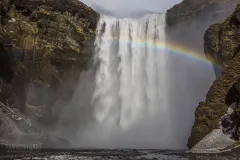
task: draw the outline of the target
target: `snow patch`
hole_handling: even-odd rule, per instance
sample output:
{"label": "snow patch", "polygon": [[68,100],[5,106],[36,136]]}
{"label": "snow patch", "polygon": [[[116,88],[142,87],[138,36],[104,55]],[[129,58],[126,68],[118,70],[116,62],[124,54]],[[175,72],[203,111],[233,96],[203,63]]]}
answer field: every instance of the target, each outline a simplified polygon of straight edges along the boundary
{"label": "snow patch", "polygon": [[233,144],[234,144],[235,141],[231,139],[230,139],[229,135],[224,134],[221,129],[216,129],[207,135],[198,143],[190,150],[187,152],[196,153],[218,153],[225,148]]}

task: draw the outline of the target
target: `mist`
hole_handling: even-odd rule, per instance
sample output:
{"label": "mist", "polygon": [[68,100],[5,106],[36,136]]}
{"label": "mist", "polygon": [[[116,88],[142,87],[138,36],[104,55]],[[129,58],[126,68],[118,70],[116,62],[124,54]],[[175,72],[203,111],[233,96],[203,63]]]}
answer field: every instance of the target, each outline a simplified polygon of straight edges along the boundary
{"label": "mist", "polygon": [[[65,106],[60,116],[59,124],[55,134],[62,136],[71,141],[76,147],[99,148],[113,148],[168,149],[186,149],[186,145],[194,120],[194,112],[200,101],[204,101],[206,94],[215,78],[213,66],[205,60],[201,60],[196,57],[190,57],[183,53],[174,52],[170,50],[166,51],[157,52],[166,52],[166,57],[163,71],[155,74],[162,76],[167,91],[163,91],[164,99],[159,99],[158,104],[154,105],[157,109],[155,114],[140,114],[137,121],[125,128],[121,126],[118,120],[119,116],[116,112],[122,109],[121,103],[116,103],[113,110],[106,111],[105,105],[94,105],[94,97],[96,93],[96,85],[98,80],[95,76],[98,74],[101,63],[105,64],[109,59],[113,60],[112,70],[114,74],[110,74],[111,76],[106,79],[106,87],[110,94],[104,98],[114,95],[119,87],[119,75],[116,74],[118,64],[121,61],[116,57],[112,57],[99,61],[93,66],[94,57],[92,60],[88,70],[81,73],[78,84],[76,86],[74,95],[70,103]],[[90,5],[96,10],[107,15],[118,17],[134,17],[134,20],[125,19],[125,23],[130,23],[127,21],[135,21],[136,17],[140,17],[145,14],[154,12],[163,13],[169,8],[180,1],[147,1],[140,2],[135,0],[129,1],[112,1],[104,0],[102,1],[86,1],[86,4]],[[190,50],[192,50],[199,54],[204,54],[203,47],[203,38],[204,32],[210,24],[224,20],[224,17],[211,16],[210,10],[208,16],[198,17],[194,22],[190,22],[170,29],[166,29],[165,37],[166,43],[173,42]],[[120,44],[112,43],[106,51],[114,55],[118,52]],[[98,117],[96,113],[96,108],[99,113],[107,112],[106,115],[111,115],[107,120],[99,121]],[[118,34],[123,31],[114,31],[114,29],[119,29],[118,23],[112,26],[113,31],[108,33],[114,34]],[[106,46],[100,46],[95,44],[94,55]],[[112,87],[110,80],[117,79]],[[138,52],[133,52],[130,54],[138,54]],[[106,41],[100,39],[101,43]],[[161,29],[165,32],[165,27]],[[106,78],[106,74],[101,77]],[[98,97],[97,101],[103,97]],[[103,67],[105,70],[110,68]],[[105,25],[109,24],[106,21]],[[105,32],[105,27],[102,31]],[[196,33],[196,28],[199,28]]]}
{"label": "mist", "polygon": [[[71,102],[67,105],[62,113],[57,133],[71,141],[76,147],[99,148],[113,148],[164,149],[186,149],[186,145],[194,119],[194,111],[200,101],[204,100],[206,94],[215,77],[212,67],[207,61],[202,61],[168,50],[164,50],[143,44],[139,45],[124,43],[109,42],[101,34],[113,34],[109,37],[120,36],[116,34],[121,32],[122,37],[128,29],[124,30],[124,25],[130,25],[139,23],[142,30],[138,36],[144,33],[146,23],[140,19],[122,19],[117,22],[117,19],[109,17],[105,22],[100,22],[98,30],[103,31],[96,39],[95,46],[94,60],[99,59],[95,65],[91,66],[89,70],[81,73],[77,87]],[[130,69],[123,70],[123,67],[135,62],[130,59],[140,59],[139,63],[141,64],[138,72],[139,78],[132,84],[124,80],[130,77],[122,74]],[[155,72],[151,63],[155,63],[155,57],[148,62],[144,62],[147,57],[141,60],[140,52],[145,50],[144,47],[148,48],[150,54],[157,52],[160,55],[164,53],[164,57],[156,58],[156,65],[161,67]],[[148,27],[149,29],[148,33],[155,32],[150,39],[155,37],[154,35],[159,32],[163,39],[169,37],[165,37],[164,21],[157,18],[159,30],[154,29],[154,21],[149,21]],[[140,97],[145,94],[146,90],[152,92],[150,99],[154,99],[153,105],[149,105],[149,100]],[[128,51],[133,57],[129,59],[129,63],[124,63],[120,61],[128,58]],[[156,85],[149,89],[145,88],[148,81]],[[159,87],[160,95],[156,97],[154,89]],[[132,51],[128,50],[124,51],[122,49],[132,46]],[[139,83],[138,80],[143,84],[136,87],[131,86]],[[127,113],[124,110],[130,113],[130,118],[123,116]],[[120,57],[119,53],[126,54],[126,56]],[[135,36],[135,28],[131,30]],[[118,96],[124,91],[123,97]],[[116,29],[116,31],[111,31],[111,28]],[[134,41],[138,37],[132,37]],[[125,82],[129,85],[124,87]],[[135,96],[139,96],[138,98],[134,100]],[[125,103],[132,104],[124,106]],[[98,98],[93,98],[99,94]],[[122,68],[120,72],[118,67]],[[123,99],[129,99],[124,102]],[[149,14],[149,18],[153,17]],[[117,26],[119,22],[120,26]]]}

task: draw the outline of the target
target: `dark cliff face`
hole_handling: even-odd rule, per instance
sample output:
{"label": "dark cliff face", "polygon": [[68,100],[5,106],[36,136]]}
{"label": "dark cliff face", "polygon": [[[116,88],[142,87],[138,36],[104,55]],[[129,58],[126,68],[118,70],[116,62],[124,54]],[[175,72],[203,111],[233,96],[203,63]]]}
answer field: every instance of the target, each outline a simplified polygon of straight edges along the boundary
{"label": "dark cliff face", "polygon": [[210,58],[223,67],[223,71],[221,77],[214,81],[214,82],[206,96],[206,101],[200,103],[195,112],[195,120],[194,125],[192,129],[191,135],[188,142],[188,146],[191,148],[205,136],[209,133],[214,129],[220,128],[220,123],[223,116],[227,111],[230,105],[237,101],[236,96],[237,95],[236,90],[239,89],[238,87],[240,75],[240,50],[239,46],[240,42],[240,21],[239,17],[240,9],[240,5],[237,5],[235,12],[226,19],[223,23],[219,23],[211,25],[205,33],[204,38],[204,46],[206,57]]}
{"label": "dark cliff face", "polygon": [[231,60],[236,56],[239,51],[240,46],[239,27],[238,28],[240,21],[239,12],[240,14],[238,7],[235,12],[222,23],[214,24],[209,27],[205,33],[204,38],[204,48],[206,56],[211,59],[215,61],[215,63],[222,66],[222,67],[226,67]]}
{"label": "dark cliff face", "polygon": [[[98,17],[97,13],[78,0],[37,0],[0,0],[0,14],[1,18],[0,31],[0,80],[0,101],[8,104],[19,109],[23,112],[35,112],[41,110],[43,115],[48,112],[52,112],[51,108],[57,99],[69,99],[74,90],[74,86],[79,76],[79,72],[85,68],[91,56],[91,50],[89,46],[93,44]],[[1,93],[5,90],[8,94]],[[66,79],[69,83],[65,84]],[[19,102],[16,106],[16,101]]]}

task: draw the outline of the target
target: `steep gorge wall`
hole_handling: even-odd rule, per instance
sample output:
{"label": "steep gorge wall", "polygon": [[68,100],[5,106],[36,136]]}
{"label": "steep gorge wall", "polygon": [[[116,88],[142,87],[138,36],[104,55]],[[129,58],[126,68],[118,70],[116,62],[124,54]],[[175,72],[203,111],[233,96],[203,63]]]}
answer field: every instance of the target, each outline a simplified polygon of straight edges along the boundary
{"label": "steep gorge wall", "polygon": [[[53,117],[52,112],[52,106],[56,105],[56,100],[68,101],[74,91],[74,85],[78,78],[81,70],[85,68],[91,56],[91,50],[95,36],[95,31],[98,19],[98,14],[86,5],[77,0],[51,0],[47,1],[43,0],[0,0],[0,16],[1,20],[0,29],[0,101],[24,112],[31,112],[35,113],[40,112],[44,120]],[[68,81],[68,83],[63,82]]]}
{"label": "steep gorge wall", "polygon": [[[207,94],[205,102],[200,102],[195,112],[195,122],[188,143],[188,147],[192,147],[215,128],[218,128],[220,119],[227,111],[227,106],[225,102],[227,95],[229,95],[229,90],[236,82],[239,69],[237,64],[239,59],[238,52],[239,52],[237,18],[236,19],[237,12],[234,11],[239,0],[184,0],[179,4],[168,10],[166,19],[167,23],[168,42],[179,44],[195,51],[203,54],[212,61],[214,62],[213,68],[215,69],[216,76],[218,79],[213,84]],[[223,70],[222,76],[220,75]]]}
{"label": "steep gorge wall", "polygon": [[228,107],[236,101],[237,93],[232,90],[239,90],[240,68],[240,46],[239,48],[240,40],[240,4],[238,4],[234,13],[229,16],[223,23],[219,23],[211,25],[205,33],[204,38],[204,45],[205,53],[207,57],[213,59],[217,63],[223,67],[223,71],[221,77],[214,81],[214,82],[207,94],[205,102],[201,102],[197,108],[195,112],[195,120],[191,135],[188,142],[188,146],[191,148],[205,136],[209,133],[214,129],[220,128],[220,124],[221,118],[227,111]]}

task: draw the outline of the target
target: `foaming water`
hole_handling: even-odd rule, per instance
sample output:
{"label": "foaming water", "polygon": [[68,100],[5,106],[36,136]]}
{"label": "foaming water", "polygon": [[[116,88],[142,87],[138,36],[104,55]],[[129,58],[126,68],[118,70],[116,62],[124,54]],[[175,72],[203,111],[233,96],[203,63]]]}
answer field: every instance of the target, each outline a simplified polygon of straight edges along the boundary
{"label": "foaming water", "polygon": [[[123,129],[126,130],[132,125],[138,122],[145,116],[154,114],[159,109],[166,114],[166,93],[165,58],[165,54],[164,50],[158,50],[156,46],[148,46],[148,44],[142,45],[140,46],[133,43],[134,39],[138,40],[140,39],[157,41],[161,39],[165,39],[164,24],[165,17],[162,15],[155,14],[146,16],[138,20],[134,19],[120,19],[104,16],[100,19],[98,26],[98,34],[95,42],[96,46],[95,64],[99,63],[99,65],[95,81],[96,85],[93,98],[94,114],[99,124],[117,125]],[[114,37],[117,39],[122,39],[127,41],[129,43],[122,43],[119,41],[107,41],[108,37]]]}
{"label": "foaming water", "polygon": [[[97,29],[97,36],[95,42],[95,48],[94,65],[97,69],[95,77],[95,87],[92,100],[92,112],[96,123],[85,128],[81,133],[79,141],[81,146],[88,147],[119,148],[147,148],[170,147],[171,129],[167,105],[168,101],[167,86],[166,52],[163,46],[160,50],[157,45],[149,44],[139,45],[133,42],[138,40],[147,41],[151,41],[154,43],[165,40],[165,14],[151,14],[138,19],[132,19],[126,18],[120,19],[102,15],[99,21]],[[109,36],[116,40],[109,42]]]}
{"label": "foaming water", "polygon": [[[78,147],[103,148],[131,148],[144,149],[148,148],[169,149],[184,149],[192,126],[194,110],[200,100],[202,100],[213,79],[214,74],[210,66],[205,64],[196,62],[179,55],[169,54],[171,51],[167,50],[162,42],[160,48],[156,43],[166,41],[165,28],[165,14],[151,14],[138,19],[122,18],[123,19],[101,15],[97,28],[97,33],[95,41],[95,52],[93,62],[93,66],[89,71],[82,73],[72,101],[63,113],[60,124],[66,121],[70,122],[62,128],[61,134],[68,138]],[[150,42],[139,45],[136,41]],[[203,72],[207,76],[202,76]]]}

